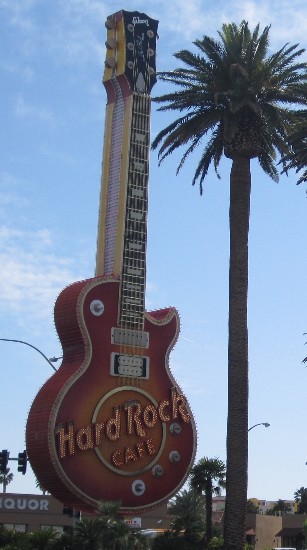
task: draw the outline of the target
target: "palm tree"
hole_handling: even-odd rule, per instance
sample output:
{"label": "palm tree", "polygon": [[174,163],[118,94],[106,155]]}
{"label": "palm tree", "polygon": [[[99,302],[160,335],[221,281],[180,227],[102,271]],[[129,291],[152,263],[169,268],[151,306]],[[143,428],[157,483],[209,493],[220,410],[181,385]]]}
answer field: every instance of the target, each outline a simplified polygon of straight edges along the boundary
{"label": "palm tree", "polygon": [[228,411],[227,434],[227,483],[224,532],[225,550],[243,550],[245,541],[248,453],[248,340],[247,317],[248,265],[248,243],[250,204],[251,176],[250,166],[252,158],[257,158],[262,169],[274,180],[278,181],[277,156],[285,156],[290,153],[289,136],[295,122],[295,108],[305,107],[307,92],[307,64],[297,61],[304,51],[296,46],[285,45],[275,53],[268,55],[270,26],[260,33],[258,24],[251,33],[247,22],[243,21],[239,26],[233,23],[223,25],[218,40],[206,36],[193,42],[200,53],[195,54],[187,50],[178,51],[174,56],[186,65],[173,71],[159,73],[160,79],[177,87],[177,91],[168,93],[154,99],[163,111],[179,111],[182,115],[161,131],[153,141],[152,148],[159,148],[160,163],[169,155],[182,146],[186,147],[177,169],[177,173],[191,154],[202,146],[192,183],[199,182],[201,194],[203,189],[203,183],[212,163],[218,176],[218,167],[223,155],[231,159],[230,190],[229,338],[228,347]]}
{"label": "palm tree", "polygon": [[2,524],[0,527],[0,548],[8,550],[32,550],[33,546],[29,540],[29,533],[16,531],[11,529],[7,529]]}
{"label": "palm tree", "polygon": [[8,484],[12,482],[14,475],[13,473],[10,473],[10,468],[6,468],[5,472],[0,474],[0,484],[2,484],[3,488],[3,493],[6,493],[6,489]]}
{"label": "palm tree", "polygon": [[75,530],[75,535],[74,539],[78,550],[101,550],[106,549],[111,550],[139,548],[139,549],[148,548],[148,539],[139,534],[135,533],[122,518],[120,508],[120,503],[113,501],[102,501],[97,510],[98,516],[92,519],[85,518],[76,525]]}
{"label": "palm tree", "polygon": [[294,498],[296,502],[298,505],[297,513],[307,513],[307,488],[303,487],[299,488],[294,494]]}
{"label": "palm tree", "polygon": [[81,550],[81,546],[80,546],[79,542],[77,542],[75,538],[75,534],[73,530],[63,532],[60,536],[58,536],[49,544],[48,549],[49,550]]}
{"label": "palm tree", "polygon": [[256,505],[253,499],[248,499],[247,502],[247,513],[259,514],[259,506]]}
{"label": "palm tree", "polygon": [[204,501],[200,494],[193,490],[188,491],[186,490],[181,490],[169,504],[168,512],[172,517],[171,528],[177,535],[184,531],[184,535],[188,542],[195,543],[202,538],[205,530],[204,516],[205,512]]}
{"label": "palm tree", "polygon": [[119,548],[134,548],[137,543],[141,548],[146,547],[148,540],[143,540],[141,536],[137,540],[134,532],[123,519],[120,508],[121,504],[120,502],[112,501],[102,501],[100,504],[98,509],[99,517],[102,527],[102,547],[112,550],[116,550]]}
{"label": "palm tree", "polygon": [[32,548],[35,548],[35,550],[45,550],[46,548],[50,548],[51,545],[53,541],[55,541],[58,535],[56,531],[51,528],[50,528],[35,532],[29,534],[29,540],[31,544]]}
{"label": "palm tree", "polygon": [[[307,113],[303,110],[297,110],[296,113],[297,122],[295,128],[290,137],[291,151],[286,155],[283,158],[284,165],[283,172],[287,172],[290,168],[294,168],[297,173],[302,171],[297,183],[307,182]],[[303,361],[306,362],[307,358]]]}
{"label": "palm tree", "polygon": [[205,492],[206,514],[206,544],[208,545],[212,537],[212,500],[213,494],[217,495],[221,495],[221,488],[225,488],[225,482],[226,468],[224,462],[217,458],[211,459],[204,457],[191,469],[190,478],[190,485],[197,493],[201,495]]}
{"label": "palm tree", "polygon": [[280,499],[276,502],[275,502],[273,506],[269,508],[265,511],[265,515],[272,516],[284,516],[284,515],[292,513],[292,509],[291,504],[288,503],[281,499]]}
{"label": "palm tree", "polygon": [[83,518],[75,527],[75,540],[80,550],[101,550],[103,547],[102,543],[104,527],[102,523],[100,518],[95,518],[91,519]]}
{"label": "palm tree", "polygon": [[36,479],[36,488],[37,488],[41,491],[43,495],[47,495],[46,494],[48,491],[43,487],[38,479]]}

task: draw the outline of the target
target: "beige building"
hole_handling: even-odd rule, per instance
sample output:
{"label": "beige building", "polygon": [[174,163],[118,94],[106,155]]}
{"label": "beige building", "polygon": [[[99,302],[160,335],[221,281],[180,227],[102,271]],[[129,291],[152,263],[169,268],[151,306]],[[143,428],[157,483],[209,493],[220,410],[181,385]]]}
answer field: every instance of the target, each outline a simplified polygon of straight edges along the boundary
{"label": "beige building", "polygon": [[[63,505],[50,495],[5,493],[0,495],[0,524],[12,529],[30,532],[52,527],[60,532],[72,527],[79,519],[78,514],[70,515],[63,513]],[[254,546],[255,550],[267,550],[272,548],[291,547],[299,550],[303,547],[303,529],[304,521],[307,520],[307,515],[291,513],[283,516],[271,516],[263,514],[247,514],[247,531],[246,535],[247,541]],[[167,506],[165,505],[141,515],[137,515],[126,518],[130,525],[137,528],[162,530],[170,528],[170,518],[167,514]],[[213,521],[217,529],[222,533],[223,529],[223,513],[225,497],[215,497],[213,504]]]}
{"label": "beige building", "polygon": [[[247,529],[246,536],[247,542],[254,546],[255,550],[269,550],[275,548],[290,547],[299,550],[307,546],[304,542],[303,530],[304,522],[307,521],[307,514],[296,514],[297,505],[294,501],[286,500],[285,502],[291,505],[291,511],[283,516],[276,516],[266,515],[267,510],[272,509],[276,502],[256,499],[251,499],[259,509],[259,513],[256,514],[252,513],[247,514]],[[222,531],[222,527],[223,521],[222,517],[225,506],[225,496],[213,497],[213,520],[217,528]]]}
{"label": "beige building", "polygon": [[[0,497],[0,524],[12,529],[30,532],[52,527],[60,532],[72,527],[79,518],[78,512],[71,515],[63,513],[63,505],[50,495],[3,493]],[[126,519],[134,527],[145,529],[165,529],[169,528],[170,520],[166,512],[166,505],[164,505],[144,514],[132,516]]]}

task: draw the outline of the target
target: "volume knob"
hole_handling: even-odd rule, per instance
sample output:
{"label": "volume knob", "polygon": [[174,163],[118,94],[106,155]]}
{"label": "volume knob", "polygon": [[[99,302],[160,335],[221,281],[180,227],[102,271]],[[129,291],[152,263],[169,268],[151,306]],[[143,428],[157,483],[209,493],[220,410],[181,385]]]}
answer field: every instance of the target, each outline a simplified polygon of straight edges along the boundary
{"label": "volume knob", "polygon": [[103,301],[95,299],[97,300],[93,300],[90,305],[90,309],[91,313],[95,316],[99,316],[103,314],[104,312],[104,306]]}
{"label": "volume knob", "polygon": [[152,469],[152,475],[157,478],[161,478],[164,472],[164,471],[162,466],[157,464]]}
{"label": "volume knob", "polygon": [[178,463],[180,461],[181,457],[179,452],[175,450],[174,450],[169,453],[169,459],[171,463]]}
{"label": "volume knob", "polygon": [[179,435],[181,432],[181,427],[179,423],[175,422],[170,425],[169,430],[172,435]]}

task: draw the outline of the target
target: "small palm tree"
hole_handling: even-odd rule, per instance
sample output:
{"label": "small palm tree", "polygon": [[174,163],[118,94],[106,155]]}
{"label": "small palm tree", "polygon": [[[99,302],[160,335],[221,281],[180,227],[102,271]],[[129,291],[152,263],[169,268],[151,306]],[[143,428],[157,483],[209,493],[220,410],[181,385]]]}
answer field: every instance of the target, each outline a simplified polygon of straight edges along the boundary
{"label": "small palm tree", "polygon": [[121,512],[120,509],[121,503],[116,501],[101,501],[98,508],[99,517],[107,521],[116,521],[120,520],[121,516]]}
{"label": "small palm tree", "polygon": [[48,550],[81,550],[81,546],[76,541],[74,532],[71,530],[68,531],[63,533],[59,536],[56,537],[48,547]]}
{"label": "small palm tree", "polygon": [[303,487],[299,488],[294,494],[294,497],[295,501],[298,505],[297,513],[307,513],[307,488]]}
{"label": "small palm tree", "polygon": [[228,378],[227,467],[227,482],[224,531],[225,550],[243,550],[245,544],[248,454],[248,341],[247,318],[248,270],[248,245],[251,181],[251,159],[257,158],[261,167],[275,182],[279,177],[277,163],[281,157],[282,167],[286,167],[298,121],[296,110],[302,108],[307,119],[307,64],[298,60],[304,51],[296,45],[286,45],[276,52],[269,55],[269,25],[261,32],[258,24],[252,32],[245,20],[239,26],[234,23],[224,24],[218,34],[219,40],[206,36],[193,42],[198,50],[196,54],[186,50],[178,51],[174,56],[185,65],[173,71],[159,73],[160,80],[178,88],[153,100],[160,104],[161,111],[178,111],[180,115],[157,135],[152,144],[153,149],[159,147],[160,162],[183,145],[185,150],[178,166],[177,172],[181,169],[188,157],[197,150],[201,154],[191,183],[199,182],[201,194],[210,165],[214,166],[216,174],[223,155],[231,159],[229,220],[230,229]]}
{"label": "small palm tree", "polygon": [[103,547],[109,548],[111,550],[116,549],[118,544],[119,544],[124,548],[128,547],[129,539],[132,534],[130,528],[124,521],[121,515],[120,506],[121,502],[111,501],[104,501],[100,503],[98,510],[100,516],[100,520],[103,526],[103,538],[102,536]]}
{"label": "small palm tree", "polygon": [[272,510],[274,513],[274,514],[283,516],[289,513],[291,513],[291,505],[282,499],[279,499],[276,503],[272,508]]}
{"label": "small palm tree", "polygon": [[204,457],[191,469],[190,478],[190,485],[199,495],[205,494],[206,510],[206,544],[208,545],[212,538],[212,501],[213,495],[221,495],[221,488],[225,488],[225,483],[226,467],[223,461],[217,458],[211,459]]}
{"label": "small palm tree", "polygon": [[43,487],[38,479],[36,479],[36,488],[37,488],[41,491],[44,496],[48,491]]}
{"label": "small palm tree", "polygon": [[0,475],[0,484],[2,484],[3,488],[3,493],[6,493],[6,489],[8,484],[12,482],[14,475],[13,473],[10,473],[10,468],[6,468],[5,472],[1,474]]}
{"label": "small palm tree", "polygon": [[83,550],[100,550],[104,547],[102,543],[104,527],[100,519],[101,518],[97,518],[89,519],[85,518],[75,526],[75,540],[77,544],[77,547]]}
{"label": "small palm tree", "polygon": [[204,519],[205,515],[205,503],[203,497],[194,490],[186,491],[188,490],[183,490],[177,494],[174,499],[170,501],[168,512],[172,517],[171,527],[176,534],[183,532],[186,539],[191,542],[195,543],[203,537],[205,530],[205,523]]}
{"label": "small palm tree", "polygon": [[29,534],[29,539],[31,546],[37,550],[45,550],[45,549],[50,547],[52,542],[55,541],[58,535],[56,531],[51,528],[50,529],[46,529],[34,532]]}
{"label": "small palm tree", "polygon": [[7,529],[0,525],[0,548],[7,550],[33,550],[33,546],[31,544],[29,540],[29,533],[23,532],[15,531],[11,529]]}

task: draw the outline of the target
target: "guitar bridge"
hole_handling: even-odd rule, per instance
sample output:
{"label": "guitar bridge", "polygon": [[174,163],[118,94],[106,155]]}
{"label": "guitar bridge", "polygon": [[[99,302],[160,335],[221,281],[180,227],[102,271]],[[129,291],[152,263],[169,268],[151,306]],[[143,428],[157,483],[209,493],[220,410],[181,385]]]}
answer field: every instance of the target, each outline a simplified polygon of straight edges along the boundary
{"label": "guitar bridge", "polygon": [[145,331],[140,331],[122,328],[116,327],[111,328],[111,343],[114,344],[133,346],[144,348],[149,348],[149,333]]}
{"label": "guitar bridge", "polygon": [[114,376],[121,376],[126,377],[148,379],[149,377],[149,357],[126,355],[128,354],[111,353],[111,357],[110,374]]}

